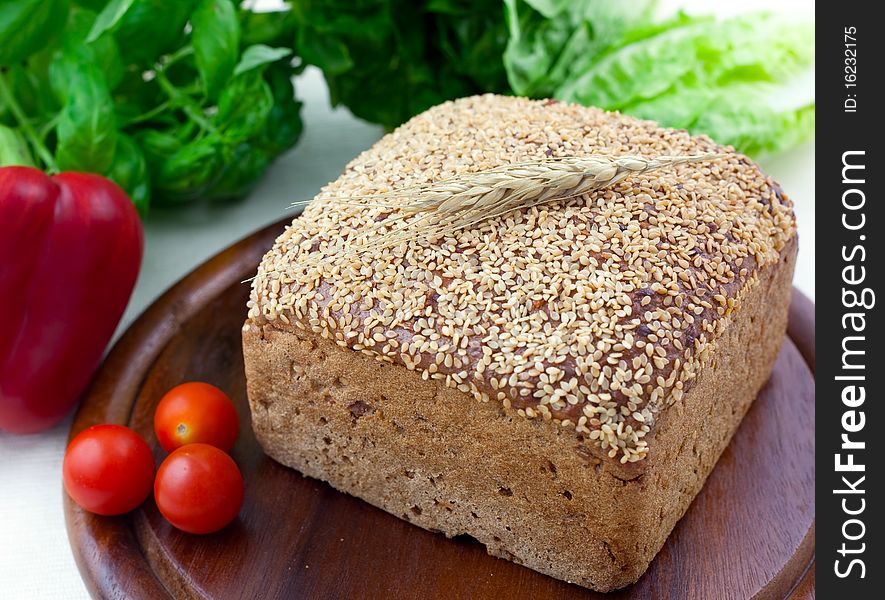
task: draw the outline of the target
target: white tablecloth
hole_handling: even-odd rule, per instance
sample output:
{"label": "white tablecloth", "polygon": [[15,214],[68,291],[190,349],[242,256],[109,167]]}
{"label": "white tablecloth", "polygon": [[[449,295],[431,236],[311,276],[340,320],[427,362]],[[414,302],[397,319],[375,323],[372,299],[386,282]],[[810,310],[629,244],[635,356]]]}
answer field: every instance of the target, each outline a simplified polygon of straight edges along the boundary
{"label": "white tablecloth", "polygon": [[[249,199],[236,204],[179,211],[154,211],[146,223],[146,255],[136,289],[118,334],[172,283],[224,247],[261,226],[279,219],[292,199],[310,199],[322,185],[337,177],[345,164],[381,136],[381,129],[354,119],[346,110],[330,110],[325,85],[320,75],[312,68],[297,80],[297,94],[306,103],[303,112],[306,130],[297,148],[279,160]],[[62,511],[61,463],[70,419],[51,430],[38,435],[17,437],[0,432],[0,598],[8,600],[75,599],[88,597],[69,548]],[[795,284],[813,299],[814,293],[814,149],[811,143],[762,164],[795,201],[800,235],[800,251]],[[784,2],[784,8],[801,6],[806,18],[811,18],[810,9],[798,2]],[[703,7],[703,1],[696,1],[682,3]]]}

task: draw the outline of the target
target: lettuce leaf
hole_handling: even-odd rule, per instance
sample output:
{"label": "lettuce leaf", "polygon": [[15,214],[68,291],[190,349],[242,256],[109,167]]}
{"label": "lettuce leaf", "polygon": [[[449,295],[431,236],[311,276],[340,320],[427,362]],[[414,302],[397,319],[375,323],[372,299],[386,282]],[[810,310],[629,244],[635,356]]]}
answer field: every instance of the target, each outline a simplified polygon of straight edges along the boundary
{"label": "lettuce leaf", "polygon": [[810,97],[792,106],[783,106],[777,99],[787,94],[783,83],[810,68],[814,59],[814,32],[811,24],[797,24],[767,13],[752,13],[725,20],[679,14],[665,21],[654,20],[654,1],[620,2],[615,1],[505,0],[510,38],[503,58],[511,86],[515,93],[537,97],[549,96],[655,120],[664,125],[710,135],[714,139],[755,157],[780,151],[812,137],[814,129],[814,101]]}
{"label": "lettuce leaf", "polygon": [[728,84],[733,81],[754,81],[777,82],[798,71],[813,60],[813,29],[809,26],[797,26],[769,15],[758,14],[734,18],[726,21],[684,20],[677,26],[614,49],[599,57],[586,69],[557,88],[556,96],[564,100],[614,109],[626,109],[632,104],[681,88],[696,88],[700,91]]}
{"label": "lettuce leaf", "polygon": [[504,0],[509,37],[503,59],[511,87],[516,94],[535,97],[552,96],[557,87],[585,69],[595,57],[617,43],[629,30],[650,24],[657,0],[602,0],[584,1],[562,0]]}
{"label": "lettuce leaf", "polygon": [[615,110],[708,135],[753,156],[777,152],[809,138],[814,132],[814,95],[786,107],[778,99],[788,93],[783,84],[811,67],[814,59],[814,30],[810,24],[799,24],[765,13],[752,13],[724,20],[680,13],[664,19],[659,18],[657,0],[349,0],[292,0],[292,16],[297,25],[297,52],[305,62],[322,68],[334,103],[346,105],[356,116],[393,128],[419,112],[448,99],[484,92],[510,93],[537,98],[550,97]]}
{"label": "lettuce leaf", "polygon": [[683,88],[631,106],[628,113],[641,118],[654,120],[668,126],[707,135],[720,144],[733,146],[741,152],[757,158],[772,155],[810,139],[815,129],[815,107],[813,102],[800,103],[795,106],[782,106],[775,100],[788,92],[784,85],[738,81],[716,88]]}

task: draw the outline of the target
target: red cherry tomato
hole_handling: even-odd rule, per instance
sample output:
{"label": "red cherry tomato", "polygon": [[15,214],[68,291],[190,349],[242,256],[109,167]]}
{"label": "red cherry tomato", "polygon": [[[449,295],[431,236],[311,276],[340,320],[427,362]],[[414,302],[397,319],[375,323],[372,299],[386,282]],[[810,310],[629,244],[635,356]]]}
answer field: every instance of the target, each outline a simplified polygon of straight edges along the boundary
{"label": "red cherry tomato", "polygon": [[158,470],[154,488],[155,501],[161,513],[174,526],[189,533],[202,534],[214,532],[224,527],[236,518],[243,501],[244,485],[239,469],[231,457],[216,447],[196,442],[179,448],[167,457]]}
{"label": "red cherry tomato", "polygon": [[164,395],[157,407],[154,418],[154,430],[160,444],[168,453],[189,443],[206,443],[228,452],[233,446],[238,433],[238,416],[233,403],[223,391],[207,383],[191,382],[176,386]]}
{"label": "red cherry tomato", "polygon": [[68,446],[63,463],[63,480],[66,491],[77,504],[86,510],[103,515],[117,515],[131,511],[142,503],[150,493],[155,471],[155,462],[150,449],[145,441],[131,429],[118,425],[106,424],[93,426],[79,433]]}

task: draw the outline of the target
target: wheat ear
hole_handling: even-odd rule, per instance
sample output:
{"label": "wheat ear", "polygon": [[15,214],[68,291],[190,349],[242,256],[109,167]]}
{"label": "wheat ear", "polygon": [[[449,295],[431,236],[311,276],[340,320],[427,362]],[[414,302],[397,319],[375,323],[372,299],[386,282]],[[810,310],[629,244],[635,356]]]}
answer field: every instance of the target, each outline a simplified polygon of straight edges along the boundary
{"label": "wheat ear", "polygon": [[334,203],[366,208],[375,207],[398,212],[377,224],[383,231],[371,230],[356,239],[366,238],[367,244],[355,244],[357,252],[382,248],[419,239],[434,239],[446,236],[515,210],[527,208],[553,201],[574,198],[593,191],[610,187],[630,176],[640,175],[669,166],[720,159],[727,155],[710,153],[699,155],[646,157],[593,155],[585,157],[567,157],[510,164],[500,167],[416,186],[410,186],[380,194],[327,199]]}

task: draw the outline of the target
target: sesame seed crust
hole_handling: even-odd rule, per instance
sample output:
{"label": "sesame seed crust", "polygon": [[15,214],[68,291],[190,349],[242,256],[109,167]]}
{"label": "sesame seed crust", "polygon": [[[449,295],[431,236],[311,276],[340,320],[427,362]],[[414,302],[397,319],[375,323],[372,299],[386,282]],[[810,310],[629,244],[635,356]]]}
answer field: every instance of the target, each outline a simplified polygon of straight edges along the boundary
{"label": "sesame seed crust", "polygon": [[[708,140],[614,113],[552,101],[485,95],[447,102],[418,115],[352,161],[339,179],[327,186],[277,240],[260,265],[249,303],[249,320],[254,324],[310,331],[343,346],[410,369],[525,418],[542,420],[580,432],[602,453],[623,463],[640,461],[649,453],[649,438],[660,411],[680,399],[709,360],[718,338],[763,268],[780,260],[780,253],[796,233],[791,201],[753,162]],[[714,162],[676,166],[625,180],[611,188],[507,214],[451,237],[374,250],[371,256],[351,250],[372,229],[383,231],[390,208],[337,203],[335,199],[371,195],[517,162],[554,156],[619,155],[683,155],[725,151],[730,155]]]}

